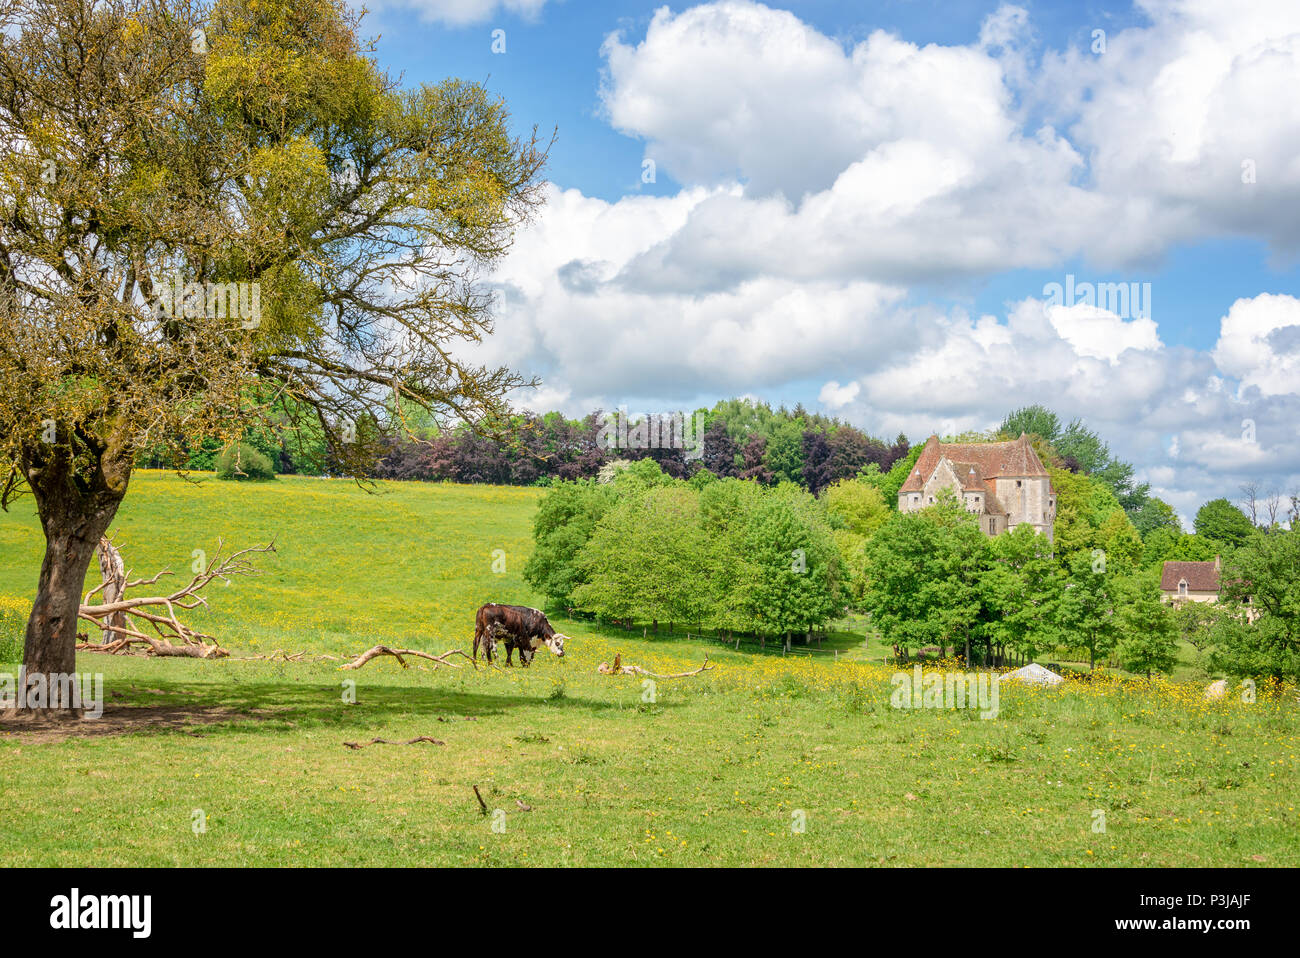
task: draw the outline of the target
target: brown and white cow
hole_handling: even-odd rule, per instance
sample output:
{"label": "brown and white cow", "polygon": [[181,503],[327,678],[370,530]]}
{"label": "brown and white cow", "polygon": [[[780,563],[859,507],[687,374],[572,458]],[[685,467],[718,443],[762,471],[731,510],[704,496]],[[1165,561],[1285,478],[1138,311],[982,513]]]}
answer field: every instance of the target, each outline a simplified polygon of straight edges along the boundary
{"label": "brown and white cow", "polygon": [[534,652],[543,645],[559,657],[564,656],[564,642],[568,637],[555,631],[541,611],[528,607],[494,604],[486,604],[479,609],[476,615],[473,655],[475,662],[481,648],[488,661],[492,661],[498,642],[506,646],[507,665],[512,665],[511,657],[514,650],[519,649],[521,665],[526,666],[531,663]]}

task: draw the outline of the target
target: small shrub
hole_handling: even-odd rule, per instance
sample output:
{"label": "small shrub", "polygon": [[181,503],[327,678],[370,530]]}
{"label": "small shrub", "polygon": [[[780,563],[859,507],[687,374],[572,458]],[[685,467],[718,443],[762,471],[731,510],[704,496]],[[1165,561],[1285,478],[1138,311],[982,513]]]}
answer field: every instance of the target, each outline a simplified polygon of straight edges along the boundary
{"label": "small shrub", "polygon": [[0,663],[21,662],[23,650],[26,624],[29,612],[26,603],[19,600],[0,597]]}
{"label": "small shrub", "polygon": [[276,478],[271,461],[266,456],[247,444],[239,443],[226,448],[217,457],[215,467],[217,477],[221,479],[235,479],[268,480]]}
{"label": "small shrub", "polygon": [[1015,762],[1018,757],[1013,745],[1004,736],[1003,740],[978,744],[975,749],[976,756],[986,763],[1009,762]]}

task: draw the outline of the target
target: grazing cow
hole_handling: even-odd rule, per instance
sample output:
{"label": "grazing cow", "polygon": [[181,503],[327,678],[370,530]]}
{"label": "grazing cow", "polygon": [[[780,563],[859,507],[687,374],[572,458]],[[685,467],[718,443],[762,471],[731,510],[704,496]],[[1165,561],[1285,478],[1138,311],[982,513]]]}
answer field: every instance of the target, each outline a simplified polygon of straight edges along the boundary
{"label": "grazing cow", "polygon": [[494,604],[486,604],[477,611],[473,651],[475,661],[481,647],[489,663],[499,641],[505,643],[508,666],[512,664],[511,657],[514,650],[519,649],[521,664],[526,667],[531,663],[534,652],[543,644],[558,657],[564,656],[564,642],[567,637],[555,631],[543,613],[534,608]]}

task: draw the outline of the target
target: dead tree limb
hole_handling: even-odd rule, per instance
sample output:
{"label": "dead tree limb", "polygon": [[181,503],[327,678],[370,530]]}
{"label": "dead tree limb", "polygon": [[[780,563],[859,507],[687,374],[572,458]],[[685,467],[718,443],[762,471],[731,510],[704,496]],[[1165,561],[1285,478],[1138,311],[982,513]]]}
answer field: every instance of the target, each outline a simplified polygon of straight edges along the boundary
{"label": "dead tree limb", "polygon": [[[235,576],[261,574],[252,564],[251,555],[276,551],[274,541],[264,546],[246,548],[222,557],[223,542],[218,540],[217,551],[202,569],[196,571],[188,584],[168,594],[130,598],[125,595],[128,590],[156,583],[172,572],[164,570],[147,579],[131,580],[123,567],[120,553],[110,540],[102,539],[100,544],[102,584],[86,595],[79,609],[79,617],[102,629],[105,641],[99,644],[87,642],[78,645],[78,650],[116,654],[128,652],[133,644],[145,645],[148,654],[169,657],[220,658],[228,655],[209,634],[200,632],[181,621],[178,612],[209,607],[201,591],[213,581],[219,579],[227,583]],[[103,601],[91,605],[90,598],[102,590]]]}
{"label": "dead tree limb", "polygon": [[344,742],[343,745],[354,750],[359,750],[373,744],[408,745],[425,742],[432,744],[441,746],[447,744],[443,741],[429,736],[420,736],[404,741],[393,741],[377,737],[365,743],[353,742]]}
{"label": "dead tree limb", "polygon": [[706,653],[702,667],[692,671],[673,674],[661,674],[655,673],[636,665],[625,665],[621,663],[621,654],[617,654],[612,666],[608,663],[602,663],[597,670],[599,674],[610,675],[638,675],[658,679],[673,679],[693,676],[714,668],[708,662]]}
{"label": "dead tree limb", "polygon": [[403,668],[410,668],[404,657],[420,658],[453,668],[462,668],[459,665],[446,661],[449,657],[459,655],[471,661],[477,671],[477,666],[468,654],[459,649],[449,650],[441,655],[436,655],[418,650],[406,649],[396,649],[383,645],[376,645],[359,656],[353,661],[340,667],[345,670],[354,670],[360,668],[373,659],[382,656],[393,656]]}
{"label": "dead tree limb", "polygon": [[[85,603],[89,603],[90,597],[98,591],[102,591],[104,603],[114,603],[124,598],[126,590],[127,575],[119,549],[108,537],[101,537],[97,550],[102,581],[98,587],[86,595]],[[116,630],[126,625],[126,613],[120,610],[105,616],[102,632],[102,640],[104,644],[112,644],[125,637]]]}

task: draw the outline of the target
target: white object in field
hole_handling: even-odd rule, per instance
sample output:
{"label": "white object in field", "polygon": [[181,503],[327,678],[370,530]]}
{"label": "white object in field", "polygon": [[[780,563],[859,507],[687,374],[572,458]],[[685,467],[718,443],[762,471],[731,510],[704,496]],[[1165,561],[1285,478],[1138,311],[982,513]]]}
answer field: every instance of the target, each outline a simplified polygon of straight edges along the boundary
{"label": "white object in field", "polygon": [[1029,684],[1043,686],[1054,686],[1064,681],[1063,677],[1036,663],[1032,663],[1015,671],[1002,675],[1000,681],[1021,681]]}
{"label": "white object in field", "polygon": [[1227,686],[1226,679],[1220,679],[1208,685],[1205,690],[1205,699],[1212,701],[1221,700],[1226,696]]}

